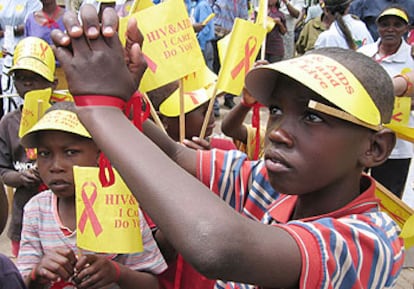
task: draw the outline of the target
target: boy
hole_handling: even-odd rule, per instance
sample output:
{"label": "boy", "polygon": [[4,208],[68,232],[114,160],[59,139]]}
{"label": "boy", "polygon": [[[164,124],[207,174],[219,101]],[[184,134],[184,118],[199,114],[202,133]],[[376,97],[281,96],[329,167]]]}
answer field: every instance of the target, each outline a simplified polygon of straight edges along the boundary
{"label": "boy", "polygon": [[[369,176],[363,175],[364,168],[378,165],[386,160],[395,143],[395,133],[380,126],[390,121],[393,105],[393,87],[389,76],[378,64],[366,57],[349,50],[330,48],[317,50],[306,56],[253,69],[246,77],[246,88],[260,102],[269,107],[270,114],[266,134],[264,159],[256,162],[246,161],[246,156],[233,151],[192,151],[172,141],[147,121],[144,129],[150,140],[134,128],[115,104],[130,97],[137,87],[136,81],[145,69],[145,63],[137,42],[127,50],[130,63],[135,64],[132,73],[128,71],[121,47],[114,33],[117,22],[115,12],[106,10],[102,24],[102,34],[95,33],[99,26],[98,18],[88,6],[80,12],[88,24],[82,29],[76,18],[69,16],[65,19],[68,35],[55,31],[53,38],[58,47],[55,51],[63,66],[67,74],[80,77],[69,81],[69,87],[79,106],[77,111],[81,120],[118,170],[139,201],[173,245],[195,268],[210,278],[235,281],[268,288],[392,288],[399,273],[403,259],[402,241],[398,237],[399,229],[392,219],[379,209],[379,202],[374,195],[375,183]],[[188,173],[195,175],[215,191],[229,191],[227,202],[234,191],[252,190],[262,194],[270,185],[281,194],[263,219],[264,224],[250,220],[236,213]],[[95,83],[81,81],[93,71],[103,71],[102,58],[112,70]],[[131,25],[128,37],[138,40],[139,33]],[[93,41],[94,47],[88,46],[85,39]],[[305,71],[312,76],[304,79]],[[156,147],[153,140],[163,151]]]}
{"label": "boy", "polygon": [[157,288],[157,278],[152,274],[160,274],[166,267],[165,263],[153,238],[150,230],[141,213],[140,220],[144,251],[140,253],[128,254],[106,254],[81,251],[76,247],[76,211],[74,178],[72,169],[74,165],[85,166],[96,166],[99,154],[99,150],[84,127],[79,122],[74,111],[74,104],[70,102],[60,102],[53,105],[40,120],[22,137],[22,144],[28,148],[37,148],[38,152],[37,164],[41,178],[50,189],[42,192],[30,200],[25,207],[22,235],[21,248],[18,259],[18,267],[24,277],[28,288],[47,288],[51,285],[55,288],[86,288],[96,286],[92,288]]}
{"label": "boy", "polygon": [[[38,192],[38,188],[41,182],[37,174],[35,167],[35,161],[27,156],[25,149],[21,145],[18,135],[22,113],[22,106],[18,109],[5,115],[0,122],[0,175],[2,180],[5,185],[15,188],[13,203],[11,222],[8,230],[8,236],[11,240],[12,244],[12,253],[16,258],[18,254],[23,212],[23,208],[27,201]],[[57,81],[54,76],[55,70],[55,58],[51,47],[42,39],[35,37],[26,37],[17,44],[14,55],[13,65],[9,72],[13,74],[14,84],[19,95],[23,100],[26,93],[33,90],[38,90],[48,88],[56,89]]]}

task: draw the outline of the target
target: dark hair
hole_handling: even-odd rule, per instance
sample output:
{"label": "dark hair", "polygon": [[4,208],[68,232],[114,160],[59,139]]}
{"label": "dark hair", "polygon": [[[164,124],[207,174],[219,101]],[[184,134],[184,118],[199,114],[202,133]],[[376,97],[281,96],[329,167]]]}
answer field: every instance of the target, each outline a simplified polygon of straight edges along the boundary
{"label": "dark hair", "polygon": [[394,92],[392,79],[382,66],[369,57],[361,53],[356,52],[352,50],[334,47],[328,47],[309,51],[307,54],[319,54],[324,55],[333,59],[341,64],[354,74],[354,75],[364,87],[377,107],[381,115],[381,119],[382,123],[389,123],[391,119],[394,105]]}
{"label": "dark hair", "polygon": [[333,15],[338,26],[344,37],[347,44],[350,49],[354,50],[358,49],[353,39],[352,34],[348,27],[345,23],[343,19],[343,16],[347,10],[350,5],[352,1],[346,0],[347,1],[336,0],[330,1],[325,1],[325,7],[328,12]]}

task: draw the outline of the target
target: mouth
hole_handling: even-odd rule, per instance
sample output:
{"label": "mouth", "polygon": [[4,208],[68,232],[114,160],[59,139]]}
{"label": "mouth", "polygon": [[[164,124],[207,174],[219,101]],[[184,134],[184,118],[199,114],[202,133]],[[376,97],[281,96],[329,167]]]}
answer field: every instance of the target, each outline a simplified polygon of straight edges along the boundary
{"label": "mouth", "polygon": [[53,191],[59,191],[67,189],[71,184],[63,180],[54,180],[50,182],[49,181],[48,187]]}
{"label": "mouth", "polygon": [[292,167],[290,165],[285,159],[284,157],[279,154],[278,153],[265,151],[265,158],[264,156],[265,161],[265,165],[268,171],[271,172],[278,173],[285,172],[289,171]]}

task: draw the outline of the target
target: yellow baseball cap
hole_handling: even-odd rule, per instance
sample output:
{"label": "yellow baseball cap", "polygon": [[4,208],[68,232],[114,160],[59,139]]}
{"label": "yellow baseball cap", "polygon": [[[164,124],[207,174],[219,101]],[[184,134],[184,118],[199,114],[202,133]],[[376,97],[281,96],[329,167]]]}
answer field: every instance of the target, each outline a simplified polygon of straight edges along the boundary
{"label": "yellow baseball cap", "polygon": [[54,81],[55,65],[55,57],[53,52],[51,48],[47,42],[39,38],[35,37],[27,37],[18,42],[14,54],[13,61],[13,65],[10,70],[9,73],[19,69],[27,70],[31,71],[40,75],[52,83]]}
{"label": "yellow baseball cap", "polygon": [[52,110],[48,112],[22,137],[21,142],[22,145],[27,148],[33,148],[37,147],[37,133],[41,131],[61,131],[65,132],[79,135],[87,138],[91,138],[91,137],[86,128],[82,125],[77,116],[74,112],[66,110],[56,109],[58,110]]}
{"label": "yellow baseball cap", "polygon": [[[210,85],[208,88],[204,88],[189,92],[184,92],[184,114],[192,111],[198,107],[202,105],[211,99],[213,95],[213,91],[214,85]],[[159,110],[162,115],[169,117],[178,117],[180,114],[180,98],[179,89],[174,92],[160,104]]]}
{"label": "yellow baseball cap", "polygon": [[249,71],[245,79],[245,85],[248,91],[261,103],[267,106],[271,104],[274,97],[273,92],[275,88],[281,81],[279,75],[284,75],[297,81],[307,87],[344,111],[368,126],[376,127],[381,125],[381,117],[380,112],[368,93],[353,73],[340,63],[330,57],[315,52],[295,58],[257,67]]}
{"label": "yellow baseball cap", "polygon": [[407,24],[409,23],[409,19],[408,16],[405,11],[402,10],[394,7],[386,9],[377,17],[376,22],[380,21],[381,18],[387,16],[395,16],[401,18]]}

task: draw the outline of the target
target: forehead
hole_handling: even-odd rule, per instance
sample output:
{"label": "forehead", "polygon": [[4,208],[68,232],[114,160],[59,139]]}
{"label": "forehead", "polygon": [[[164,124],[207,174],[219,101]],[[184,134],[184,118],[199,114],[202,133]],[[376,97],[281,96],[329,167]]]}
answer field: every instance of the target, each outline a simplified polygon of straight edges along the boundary
{"label": "forehead", "polygon": [[404,24],[407,24],[408,25],[403,19],[397,16],[391,15],[387,15],[382,17],[378,20],[378,23],[381,23],[387,21],[400,22]]}

